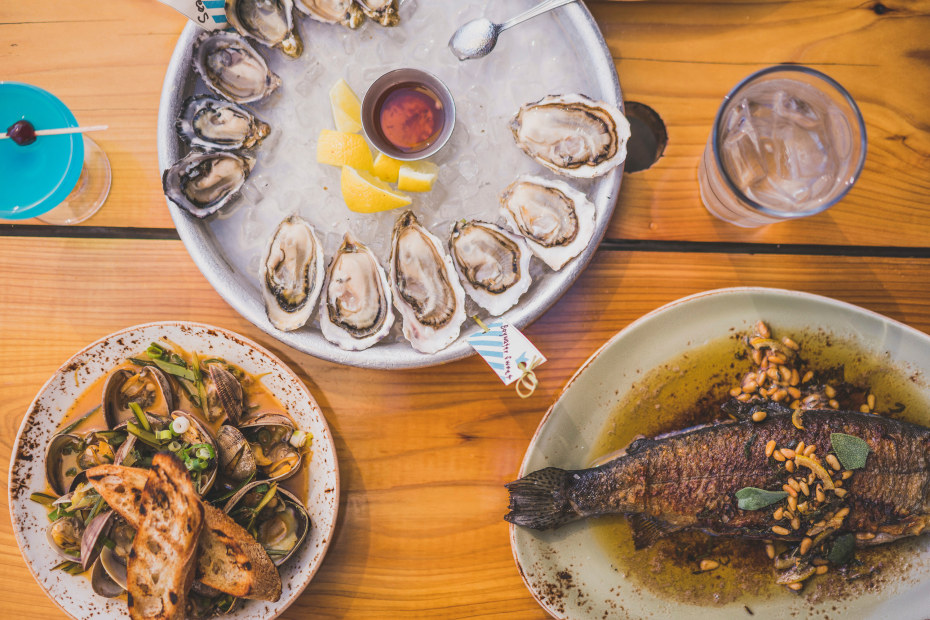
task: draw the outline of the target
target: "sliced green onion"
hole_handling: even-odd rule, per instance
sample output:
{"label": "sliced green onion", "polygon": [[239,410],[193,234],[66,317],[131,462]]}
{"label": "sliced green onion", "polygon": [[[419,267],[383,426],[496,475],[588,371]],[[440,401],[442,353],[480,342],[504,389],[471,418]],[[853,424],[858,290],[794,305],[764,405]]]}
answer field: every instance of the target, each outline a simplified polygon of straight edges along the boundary
{"label": "sliced green onion", "polygon": [[172,440],[175,435],[170,428],[163,430],[156,430],[154,434],[158,441],[163,441]]}
{"label": "sliced green onion", "polygon": [[198,457],[206,459],[209,458],[216,458],[216,453],[214,449],[210,444],[206,443],[193,444],[195,445],[190,446],[189,450],[194,452]]}
{"label": "sliced green onion", "polygon": [[195,381],[194,375],[192,371],[178,364],[166,362],[156,359],[151,360],[158,368],[167,373],[187,380],[193,382]]}
{"label": "sliced green onion", "polygon": [[60,434],[68,434],[92,415],[101,408],[101,405],[97,405],[97,406],[81,416],[76,420],[62,430]]}
{"label": "sliced green onion", "polygon": [[47,506],[51,506],[58,499],[55,496],[39,492],[35,492],[30,495],[30,499],[35,502]]}
{"label": "sliced green onion", "polygon": [[145,414],[142,410],[138,403],[134,402],[130,402],[129,406],[132,411],[144,430],[147,431],[151,431],[151,426]]}
{"label": "sliced green onion", "polygon": [[271,483],[268,490],[254,509],[254,513],[246,529],[251,531],[255,520],[263,508],[273,499],[277,489],[277,483]]}
{"label": "sliced green onion", "polygon": [[163,347],[153,342],[149,346],[146,353],[153,357],[161,358],[166,351]]}
{"label": "sliced green onion", "polygon": [[160,450],[162,447],[161,443],[156,440],[154,434],[141,428],[130,422],[127,425],[128,432],[147,445]]}
{"label": "sliced green onion", "polygon": [[176,453],[180,451],[182,447],[181,443],[177,441],[173,441],[169,443],[167,447],[170,452]]}

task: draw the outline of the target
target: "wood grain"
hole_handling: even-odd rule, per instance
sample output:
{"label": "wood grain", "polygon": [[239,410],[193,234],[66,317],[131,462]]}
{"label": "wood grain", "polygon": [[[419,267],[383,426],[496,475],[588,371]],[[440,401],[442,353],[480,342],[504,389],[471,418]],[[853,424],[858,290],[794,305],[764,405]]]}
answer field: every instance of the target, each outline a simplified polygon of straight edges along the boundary
{"label": "wood grain", "polygon": [[[578,366],[615,332],[643,314],[684,295],[724,286],[757,285],[792,288],[828,295],[861,305],[930,332],[928,260],[818,257],[627,252],[599,251],[589,269],[559,303],[525,332],[550,360],[537,371],[542,386],[525,402],[500,384],[481,360],[473,358],[434,368],[394,372],[358,370],[330,364],[285,348],[244,321],[209,287],[179,242],[63,239],[6,239],[0,255],[0,462],[9,462],[13,438],[31,399],[49,376],[74,352],[105,334],[136,323],[172,319],[200,321],[232,329],[268,347],[297,372],[319,402],[335,436],[343,488],[336,536],[320,572],[285,618],[486,617],[541,618],[545,616],[524,587],[512,559],[504,516],[507,500],[502,484],[514,477],[540,418]],[[11,617],[56,618],[62,616],[29,576],[12,534],[5,491],[0,496],[0,606]]]}
{"label": "wood grain", "polygon": [[[622,239],[926,246],[930,228],[926,212],[930,190],[930,54],[925,43],[930,1],[802,0],[775,2],[761,0],[588,2],[614,57],[626,99],[654,107],[666,123],[670,141],[662,159],[649,170],[626,175],[608,238]],[[178,13],[152,0],[127,0],[119,2],[32,0],[0,3],[0,58],[6,79],[25,81],[52,91],[72,107],[82,124],[109,123],[111,130],[95,135],[110,156],[113,167],[113,191],[103,209],[85,224],[96,226],[172,227],[161,191],[155,139],[159,95],[170,55],[185,21]],[[724,95],[743,77],[759,68],[781,62],[800,62],[825,71],[848,88],[861,107],[867,123],[869,156],[860,182],[838,206],[813,218],[746,231],[711,218],[700,204],[695,172],[715,114]]]}

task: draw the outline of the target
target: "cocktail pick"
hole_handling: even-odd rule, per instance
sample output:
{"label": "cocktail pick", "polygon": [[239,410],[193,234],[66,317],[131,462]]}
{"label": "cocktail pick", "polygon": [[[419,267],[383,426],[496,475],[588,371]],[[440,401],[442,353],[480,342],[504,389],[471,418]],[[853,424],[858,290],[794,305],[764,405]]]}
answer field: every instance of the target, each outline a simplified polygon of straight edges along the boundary
{"label": "cocktail pick", "polygon": [[[97,125],[99,126],[76,127],[70,127],[50,129],[35,130],[33,134],[37,137],[57,135],[61,135],[99,131],[108,129],[108,125]],[[0,140],[10,138],[10,135],[6,132],[0,133]]]}

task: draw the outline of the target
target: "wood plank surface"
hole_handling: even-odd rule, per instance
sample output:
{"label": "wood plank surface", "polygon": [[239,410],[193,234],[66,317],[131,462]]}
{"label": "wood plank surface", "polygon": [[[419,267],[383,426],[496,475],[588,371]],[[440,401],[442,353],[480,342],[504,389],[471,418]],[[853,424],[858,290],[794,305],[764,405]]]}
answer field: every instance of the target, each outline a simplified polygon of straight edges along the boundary
{"label": "wood plank surface", "polygon": [[[608,238],[620,239],[926,246],[930,228],[926,212],[930,182],[930,65],[926,41],[930,12],[930,0],[876,2],[856,0],[734,1],[650,1],[642,2],[588,1],[614,56],[625,98],[652,106],[665,121],[670,139],[664,157],[650,170],[626,175]],[[159,95],[168,60],[185,21],[178,13],[152,0],[126,0],[119,2],[33,0],[0,3],[0,58],[6,79],[29,82],[52,91],[72,107],[82,124],[110,123],[111,129],[96,136],[111,158],[114,188],[105,206],[86,226],[172,227],[161,191],[155,139]],[[722,97],[744,76],[761,67],[785,61],[807,64],[831,74],[849,89],[864,111],[869,137],[869,153],[864,174],[852,192],[836,207],[813,218],[750,230],[739,229],[710,217],[700,203],[695,170]]]}
{"label": "wood plank surface", "polygon": [[[175,319],[212,323],[241,333],[268,347],[297,372],[319,402],[335,436],[343,488],[337,533],[321,570],[286,618],[488,617],[545,618],[521,582],[509,549],[504,483],[514,477],[539,420],[577,367],[615,332],[647,312],[684,295],[724,286],[756,285],[792,288],[831,296],[864,306],[930,333],[930,261],[918,259],[870,259],[829,257],[664,253],[601,251],[567,296],[525,332],[551,360],[537,371],[542,386],[529,400],[522,400],[498,382],[481,360],[473,358],[435,368],[393,372],[359,370],[330,364],[285,348],[244,321],[209,287],[178,241],[39,239],[4,239],[0,259],[0,462],[9,462],[13,438],[32,398],[48,377],[75,351],[112,331],[141,322]],[[0,505],[0,607],[6,617],[58,618],[62,616],[30,577],[12,535],[4,477]]]}

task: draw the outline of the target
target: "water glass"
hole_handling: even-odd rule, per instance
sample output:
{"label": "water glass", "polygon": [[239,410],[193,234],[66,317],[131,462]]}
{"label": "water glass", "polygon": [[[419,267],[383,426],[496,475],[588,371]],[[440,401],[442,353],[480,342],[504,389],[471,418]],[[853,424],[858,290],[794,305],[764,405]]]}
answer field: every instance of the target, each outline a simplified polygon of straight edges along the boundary
{"label": "water glass", "polygon": [[761,70],[745,78],[725,98],[719,110],[698,170],[700,192],[703,203],[711,214],[736,226],[753,227],[809,216],[826,210],[845,196],[860,175],[866,157],[866,131],[859,108],[847,91],[829,76],[810,68],[797,65],[778,65]]}

